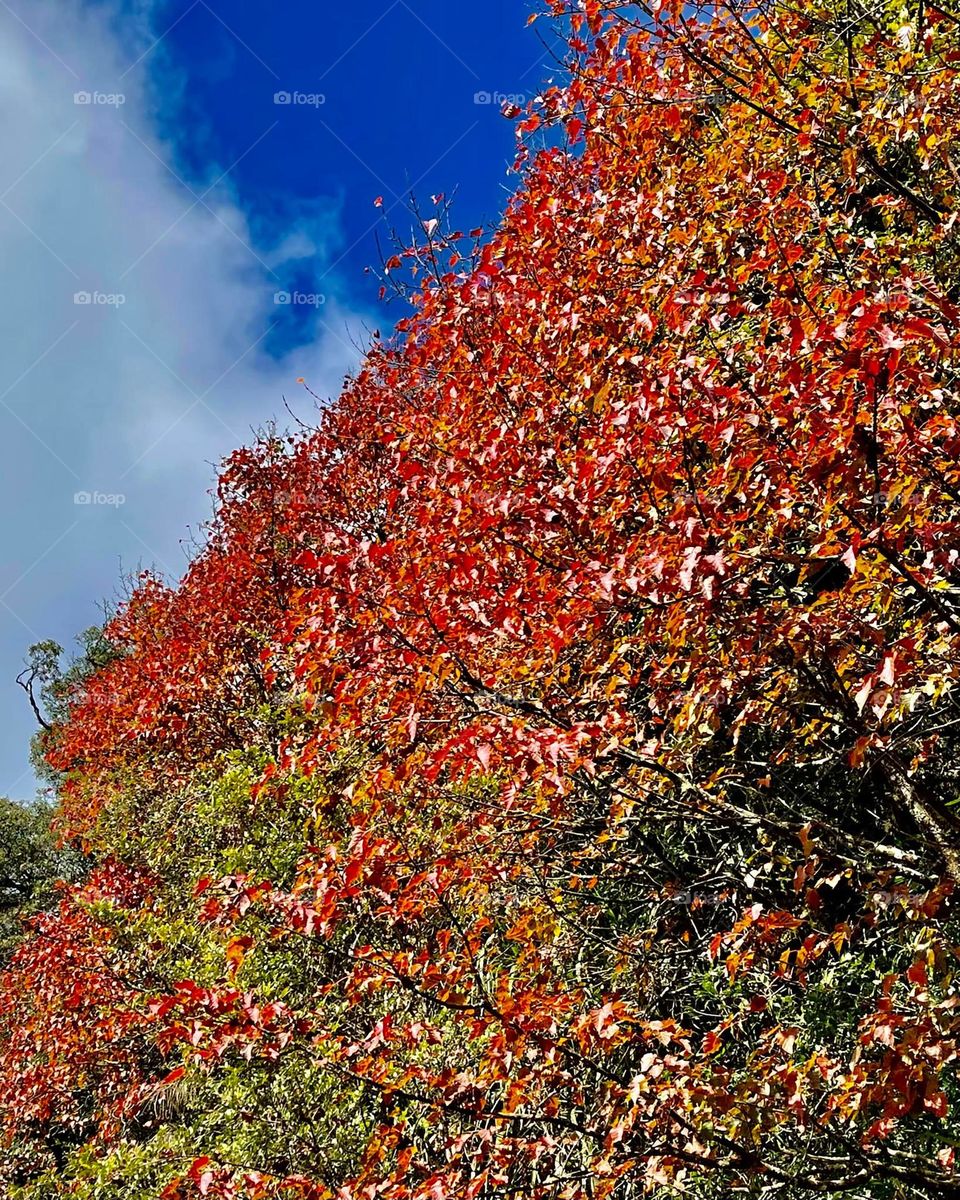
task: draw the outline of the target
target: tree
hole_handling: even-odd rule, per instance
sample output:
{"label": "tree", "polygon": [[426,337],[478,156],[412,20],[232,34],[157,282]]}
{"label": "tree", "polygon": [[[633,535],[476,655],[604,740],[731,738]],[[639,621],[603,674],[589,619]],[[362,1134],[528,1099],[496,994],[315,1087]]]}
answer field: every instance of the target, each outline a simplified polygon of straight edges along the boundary
{"label": "tree", "polygon": [[[226,461],[209,542],[175,589],[147,577],[105,631],[118,654],[84,681],[50,750],[67,835],[149,879],[117,916],[75,894],[96,946],[106,939],[115,989],[77,1000],[103,1013],[93,1067],[117,1063],[59,1174],[74,1194],[117,1195],[133,1161],[167,1197],[377,1196],[390,1200],[515,1195],[573,1200],[652,1194],[907,1197],[960,1195],[950,1117],[957,1090],[956,885],[960,878],[955,680],[960,666],[957,177],[949,149],[960,122],[955,17],[939,7],[620,6],[589,0],[569,13],[569,79],[519,115],[521,186],[493,236],[461,235],[438,216],[383,266],[390,277],[409,268],[413,309],[304,437],[267,437]],[[39,998],[37,1053],[72,1074],[74,1040],[58,1045],[63,986],[55,977]],[[177,1102],[132,1133],[109,1119],[186,1082],[214,1106]],[[232,1141],[219,1121],[237,1096],[256,1137]],[[10,1138],[24,1137],[23,1117],[9,1100]]]}
{"label": "tree", "polygon": [[56,641],[48,640],[31,645],[28,650],[23,671],[17,676],[17,683],[23,689],[40,728],[31,743],[31,760],[38,777],[53,785],[59,780],[56,771],[52,773],[47,757],[55,740],[58,728],[64,725],[69,718],[70,706],[82,693],[84,682],[95,673],[105,668],[117,655],[117,650],[107,638],[102,626],[92,626],[83,631],[77,638],[81,651],[63,669],[61,662],[64,650]]}
{"label": "tree", "polygon": [[78,855],[67,849],[61,850],[56,847],[50,829],[52,809],[40,803],[24,806],[0,797],[0,963],[6,963],[22,935],[24,920],[52,901],[54,883],[58,880],[78,877],[82,866]]}

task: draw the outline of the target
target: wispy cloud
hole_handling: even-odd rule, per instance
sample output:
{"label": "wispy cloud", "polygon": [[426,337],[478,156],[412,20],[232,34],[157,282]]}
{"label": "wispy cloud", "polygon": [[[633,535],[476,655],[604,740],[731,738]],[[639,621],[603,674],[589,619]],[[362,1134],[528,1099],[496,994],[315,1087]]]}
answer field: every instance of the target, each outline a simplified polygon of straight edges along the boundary
{"label": "wispy cloud", "polygon": [[[112,593],[121,569],[154,563],[176,572],[185,564],[178,540],[208,514],[214,462],[279,412],[301,374],[322,394],[333,394],[355,362],[361,321],[328,290],[322,300],[285,292],[291,261],[335,260],[338,243],[336,216],[328,207],[293,214],[290,224],[245,214],[232,189],[229,163],[217,164],[203,183],[181,178],[169,148],[157,135],[147,74],[164,27],[152,28],[148,3],[127,10],[122,43],[111,5],[87,6],[77,0],[4,0],[0,5],[0,77],[5,121],[0,126],[0,248],[5,271],[0,286],[0,503],[5,518],[0,536],[0,591],[7,611],[0,627],[0,789],[30,794],[26,765],[30,723],[14,680],[26,643],[32,635],[65,641],[97,616],[98,601]],[[285,303],[301,303],[299,332],[309,343],[286,351],[274,333]]]}

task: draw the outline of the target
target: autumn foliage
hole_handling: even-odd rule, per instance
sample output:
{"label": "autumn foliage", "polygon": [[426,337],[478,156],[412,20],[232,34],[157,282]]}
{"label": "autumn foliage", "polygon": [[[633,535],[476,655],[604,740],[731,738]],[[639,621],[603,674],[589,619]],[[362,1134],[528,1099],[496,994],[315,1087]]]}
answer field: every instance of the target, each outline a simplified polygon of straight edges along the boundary
{"label": "autumn foliage", "polygon": [[267,437],[224,463],[210,539],[177,587],[147,577],[106,631],[118,654],[84,683],[46,748],[61,776],[59,829],[101,865],[35,925],[0,982],[0,1087],[10,1195],[424,1200],[632,1195],[960,1196],[956,1146],[960,844],[960,429],[958,425],[960,17],[943,6],[847,5],[563,5],[552,14],[569,29],[569,78],[518,116],[520,186],[492,236],[458,233],[443,210],[384,266],[412,309],[305,434]]}

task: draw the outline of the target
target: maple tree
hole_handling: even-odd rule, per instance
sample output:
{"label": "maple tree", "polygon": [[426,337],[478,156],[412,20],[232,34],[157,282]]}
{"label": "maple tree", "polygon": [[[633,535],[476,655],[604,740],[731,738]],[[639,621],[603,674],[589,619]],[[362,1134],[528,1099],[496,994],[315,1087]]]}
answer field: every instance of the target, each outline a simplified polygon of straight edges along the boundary
{"label": "maple tree", "polygon": [[82,681],[44,744],[60,782],[58,829],[104,864],[36,925],[0,982],[0,1017],[11,1036],[26,1007],[32,1015],[0,1062],[0,1105],[19,1170],[12,1195],[283,1197],[443,1200],[447,1197],[767,1194],[896,1197],[960,1195],[951,1118],[957,1099],[958,670],[960,659],[957,174],[950,147],[960,124],[960,17],[939,5],[581,5],[551,4],[569,29],[569,78],[516,117],[522,183],[493,235],[457,232],[444,205],[383,267],[413,307],[309,432],[240,449],[224,464],[210,539],[177,587],[146,577],[104,633],[112,653]]}

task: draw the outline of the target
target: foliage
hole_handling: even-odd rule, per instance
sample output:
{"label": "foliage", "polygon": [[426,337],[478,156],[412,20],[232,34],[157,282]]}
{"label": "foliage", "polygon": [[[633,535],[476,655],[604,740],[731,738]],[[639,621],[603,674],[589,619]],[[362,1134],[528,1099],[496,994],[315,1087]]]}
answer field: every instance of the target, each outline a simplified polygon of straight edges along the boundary
{"label": "foliage", "polygon": [[64,667],[60,664],[65,650],[52,639],[29,646],[24,669],[16,680],[25,692],[40,727],[31,744],[31,761],[39,778],[54,786],[59,780],[59,774],[52,769],[47,757],[53,747],[56,732],[67,720],[71,701],[81,692],[85,681],[117,656],[118,650],[109,640],[101,626],[92,626],[83,631],[77,638],[81,651]]}
{"label": "foliage", "polygon": [[956,677],[960,669],[957,174],[950,150],[960,128],[957,17],[942,7],[881,5],[564,6],[570,32],[569,80],[518,115],[520,187],[493,236],[461,235],[438,217],[384,266],[388,282],[408,267],[411,313],[303,437],[268,436],[226,461],[210,540],[176,588],[147,576],[104,632],[113,653],[70,697],[47,751],[61,774],[59,827],[104,865],[41,919],[0,983],[8,1047],[0,1066],[13,1195],[435,1200],[520,1195],[585,1200],[615,1195],[955,1197],[960,839]]}
{"label": "foliage", "polygon": [[78,879],[83,871],[82,858],[68,848],[58,849],[50,832],[52,810],[41,802],[26,807],[0,797],[0,963],[5,963],[19,941],[24,920],[50,903],[55,882],[64,878]]}

